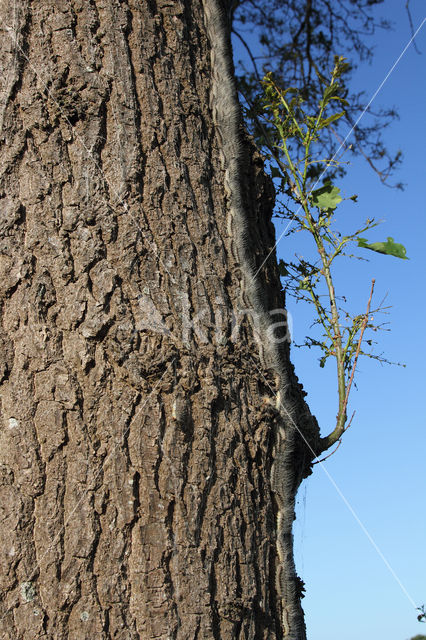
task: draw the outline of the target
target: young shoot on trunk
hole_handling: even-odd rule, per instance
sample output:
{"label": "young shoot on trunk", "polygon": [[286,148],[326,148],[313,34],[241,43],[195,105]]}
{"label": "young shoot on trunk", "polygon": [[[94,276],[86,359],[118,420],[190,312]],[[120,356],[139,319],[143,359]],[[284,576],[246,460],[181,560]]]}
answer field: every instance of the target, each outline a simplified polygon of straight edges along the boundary
{"label": "young shoot on trunk", "polygon": [[[315,316],[313,324],[321,326],[321,338],[306,337],[305,346],[318,346],[322,352],[319,366],[323,367],[329,357],[335,358],[337,371],[338,407],[335,426],[328,434],[320,439],[318,455],[339,442],[343,434],[350,426],[353,416],[348,420],[347,407],[359,356],[364,355],[384,362],[388,361],[368,350],[373,341],[365,337],[367,331],[375,331],[382,327],[374,321],[378,311],[384,311],[385,307],[371,308],[375,283],[372,279],[369,296],[364,310],[356,315],[341,306],[346,297],[336,295],[335,276],[335,261],[342,256],[355,257],[347,251],[351,245],[406,259],[406,249],[391,238],[384,242],[368,243],[363,235],[378,224],[374,219],[367,219],[363,226],[348,236],[336,229],[336,209],[343,199],[334,181],[339,172],[339,160],[336,155],[327,159],[316,159],[315,152],[319,139],[333,130],[333,124],[344,115],[348,103],[341,95],[339,80],[349,66],[342,57],[336,57],[334,67],[328,80],[319,74],[324,89],[315,114],[304,111],[304,99],[299,90],[292,87],[283,90],[276,83],[271,72],[265,76],[262,83],[264,92],[263,107],[263,123],[264,140],[268,149],[272,176],[279,180],[279,193],[288,197],[278,214],[291,221],[291,232],[303,231],[309,234],[314,244],[316,257],[311,262],[301,258],[289,263],[280,260],[280,273],[286,280],[286,290],[298,299],[309,302],[313,308]],[[357,196],[353,195],[350,199],[356,202]],[[318,187],[320,179],[323,184]]]}

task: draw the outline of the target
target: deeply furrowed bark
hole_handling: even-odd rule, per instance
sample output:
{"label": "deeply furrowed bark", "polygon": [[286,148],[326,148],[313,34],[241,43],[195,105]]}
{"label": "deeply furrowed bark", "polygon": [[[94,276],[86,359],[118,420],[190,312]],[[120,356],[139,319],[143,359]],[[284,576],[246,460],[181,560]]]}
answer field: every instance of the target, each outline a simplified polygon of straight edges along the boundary
{"label": "deeply furrowed bark", "polygon": [[[197,1],[42,0],[38,1],[0,4],[2,86],[1,91],[0,276],[2,327],[0,338],[1,423],[0,432],[0,636],[6,640],[63,639],[272,639],[283,637],[281,603],[277,593],[276,502],[270,483],[276,428],[282,419],[275,407],[276,374],[262,363],[250,313],[241,311],[242,271],[229,224],[220,143],[212,118],[210,45],[204,24],[203,4]],[[260,159],[247,140],[245,174],[247,215],[252,224],[251,249],[259,267],[275,242],[270,218],[274,199]],[[260,282],[269,309],[283,306],[275,258],[262,270]],[[301,446],[294,453],[296,484],[307,469]],[[287,358],[294,399],[305,411],[300,391]]]}

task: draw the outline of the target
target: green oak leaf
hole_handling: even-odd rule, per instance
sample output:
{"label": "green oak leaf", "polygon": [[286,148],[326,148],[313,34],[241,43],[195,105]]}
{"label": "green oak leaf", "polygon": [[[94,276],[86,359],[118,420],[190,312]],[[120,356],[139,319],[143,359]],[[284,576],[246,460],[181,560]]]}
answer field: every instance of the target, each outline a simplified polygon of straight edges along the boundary
{"label": "green oak leaf", "polygon": [[328,126],[333,122],[334,122],[344,116],[346,112],[342,110],[342,112],[334,114],[325,119],[322,119],[319,124],[317,128],[319,130]]}
{"label": "green oak leaf", "polygon": [[322,187],[313,191],[312,192],[311,197],[313,206],[315,206],[322,210],[334,210],[337,206],[342,200],[342,198],[340,195],[340,189],[336,187],[330,183],[327,183]]}
{"label": "green oak leaf", "polygon": [[406,255],[406,248],[402,244],[394,242],[393,237],[388,237],[386,242],[376,242],[368,244],[366,238],[358,238],[358,246],[364,248],[383,254],[390,255],[403,259],[408,259]]}

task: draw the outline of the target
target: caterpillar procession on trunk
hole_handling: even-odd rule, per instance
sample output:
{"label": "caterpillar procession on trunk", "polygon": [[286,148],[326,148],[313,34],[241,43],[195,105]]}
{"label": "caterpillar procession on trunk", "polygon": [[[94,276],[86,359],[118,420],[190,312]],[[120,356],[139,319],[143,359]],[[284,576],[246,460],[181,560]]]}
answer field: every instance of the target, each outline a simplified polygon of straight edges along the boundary
{"label": "caterpillar procession on trunk", "polygon": [[210,105],[213,119],[219,139],[222,165],[224,172],[224,187],[228,202],[229,229],[233,244],[233,254],[237,257],[242,273],[241,287],[243,304],[252,308],[256,317],[256,329],[263,366],[273,370],[276,378],[276,409],[279,415],[275,435],[275,447],[270,481],[276,504],[276,554],[277,558],[276,581],[276,595],[281,607],[281,635],[287,640],[301,640],[306,637],[303,613],[300,604],[300,580],[296,574],[293,556],[293,536],[292,531],[295,508],[295,496],[299,483],[294,470],[294,452],[297,418],[297,412],[289,398],[288,390],[291,386],[287,367],[278,343],[269,339],[273,329],[271,318],[267,311],[255,264],[252,257],[253,238],[244,202],[244,167],[248,158],[247,145],[244,139],[241,110],[235,81],[230,36],[229,20],[221,0],[203,0],[205,24],[211,48],[211,82]]}

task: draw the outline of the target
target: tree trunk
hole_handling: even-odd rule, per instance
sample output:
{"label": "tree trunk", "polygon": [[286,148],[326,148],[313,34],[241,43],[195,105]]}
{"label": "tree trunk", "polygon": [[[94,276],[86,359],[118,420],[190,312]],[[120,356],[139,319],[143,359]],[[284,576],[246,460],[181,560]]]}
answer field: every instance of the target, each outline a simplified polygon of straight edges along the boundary
{"label": "tree trunk", "polygon": [[0,119],[2,125],[0,249],[2,332],[0,338],[1,412],[0,475],[0,636],[6,640],[63,639],[298,639],[305,637],[298,579],[294,571],[291,530],[295,493],[312,457],[299,434],[314,443],[317,431],[289,362],[283,304],[276,264],[272,223],[273,189],[263,173],[262,161],[242,129],[232,73],[227,19],[217,0],[101,0],[64,0],[11,3],[0,4],[2,85]]}

